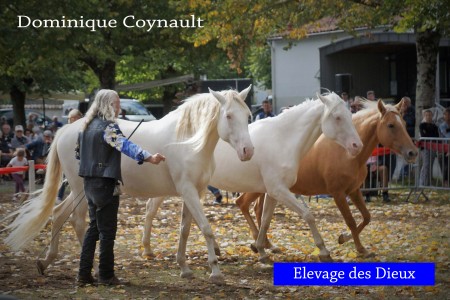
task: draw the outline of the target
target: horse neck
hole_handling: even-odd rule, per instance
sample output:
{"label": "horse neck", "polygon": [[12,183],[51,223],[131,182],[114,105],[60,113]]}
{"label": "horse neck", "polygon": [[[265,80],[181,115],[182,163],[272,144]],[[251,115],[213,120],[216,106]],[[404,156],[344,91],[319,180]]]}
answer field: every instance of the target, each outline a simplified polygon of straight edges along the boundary
{"label": "horse neck", "polygon": [[[296,108],[294,108],[302,111],[285,112],[286,116],[281,121],[279,126],[285,141],[291,141],[293,144],[292,151],[296,154],[299,162],[313,145],[322,133],[321,122],[325,107],[323,103],[318,100],[316,100],[308,106]],[[291,157],[297,157],[295,155]]]}
{"label": "horse neck", "polygon": [[361,162],[365,163],[371,155],[374,148],[378,145],[379,141],[377,134],[377,128],[380,118],[378,111],[377,111],[369,116],[362,117],[362,121],[357,123],[355,127],[359,135],[364,146],[361,152],[358,154],[357,159]]}

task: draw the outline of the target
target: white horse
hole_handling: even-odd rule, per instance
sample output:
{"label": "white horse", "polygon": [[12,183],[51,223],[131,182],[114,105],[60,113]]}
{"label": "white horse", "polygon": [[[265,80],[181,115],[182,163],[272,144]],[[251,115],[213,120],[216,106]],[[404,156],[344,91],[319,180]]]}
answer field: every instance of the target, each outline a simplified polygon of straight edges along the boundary
{"label": "white horse", "polygon": [[[248,119],[251,113],[244,101],[251,86],[239,93],[232,90],[194,95],[177,109],[159,120],[142,124],[130,139],[152,153],[159,152],[166,156],[166,162],[157,166],[149,164],[139,166],[130,158],[123,156],[121,165],[123,182],[122,190],[127,194],[133,196],[157,197],[164,196],[181,196],[184,202],[183,207],[185,211],[189,211],[199,225],[206,240],[208,251],[208,262],[212,270],[210,278],[213,282],[223,282],[223,276],[219,269],[214,248],[214,236],[203,210],[199,197],[209,182],[215,167],[213,152],[220,137],[235,149],[239,161],[247,161],[252,157],[254,149],[248,131]],[[5,241],[14,249],[18,249],[35,237],[46,223],[53,209],[52,241],[46,259],[38,262],[39,271],[43,273],[46,267],[56,258],[59,230],[73,210],[71,221],[81,245],[84,237],[86,224],[87,201],[83,201],[84,194],[82,178],[78,177],[78,164],[74,152],[77,136],[85,119],[81,119],[60,129],[54,141],[49,155],[46,178],[42,193],[28,201],[25,205],[11,216],[18,215],[16,219],[6,228],[12,231]],[[71,189],[70,195],[59,205],[53,210],[55,200],[62,172],[66,175]],[[136,123],[128,121],[117,120],[126,137],[135,129]],[[183,278],[191,275],[182,271]]]}
{"label": "white horse", "polygon": [[[233,157],[231,148],[224,143],[219,142],[215,150],[214,155],[217,167],[209,184],[221,189],[238,192],[255,192],[266,193],[269,204],[265,205],[260,232],[256,244],[262,263],[271,261],[264,250],[264,238],[269,226],[276,200],[301,215],[308,224],[312,232],[316,245],[320,250],[319,258],[323,261],[331,261],[331,257],[315,224],[315,220],[305,204],[298,201],[289,189],[295,184],[300,161],[322,133],[346,149],[351,156],[355,156],[362,150],[362,143],[352,123],[351,113],[346,107],[344,101],[334,93],[318,97],[320,100],[304,102],[273,118],[268,118],[254,123],[249,126],[250,135],[256,149],[255,155],[249,163],[241,164]],[[147,203],[146,218],[143,239],[144,250],[143,256],[152,256],[150,245],[151,222],[164,198],[149,199]],[[182,231],[179,244],[178,255],[184,253],[192,219],[190,215],[183,210]]]}

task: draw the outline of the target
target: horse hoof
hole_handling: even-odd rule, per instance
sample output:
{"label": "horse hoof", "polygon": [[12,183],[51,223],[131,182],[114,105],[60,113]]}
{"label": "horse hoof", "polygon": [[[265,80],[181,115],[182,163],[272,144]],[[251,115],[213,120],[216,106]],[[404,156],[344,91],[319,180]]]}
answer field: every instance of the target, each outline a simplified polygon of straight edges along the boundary
{"label": "horse hoof", "polygon": [[211,274],[209,278],[211,282],[211,283],[215,284],[220,285],[224,284],[224,276],[222,274],[214,275]]}
{"label": "horse hoof", "polygon": [[272,253],[277,254],[283,253],[282,252],[280,248],[276,246],[272,246],[270,249]]}
{"label": "horse hoof", "polygon": [[263,263],[264,264],[272,264],[273,262],[269,256],[262,256],[264,257],[260,257],[259,262]]}
{"label": "horse hoof", "polygon": [[221,253],[220,255],[220,249],[219,248],[215,248],[214,250],[217,257],[218,255],[220,258]]}
{"label": "horse hoof", "polygon": [[192,279],[194,276],[192,271],[190,270],[182,272],[181,271],[181,275],[180,273],[181,278],[190,279]]}
{"label": "horse hoof", "polygon": [[377,255],[373,252],[367,252],[363,254],[363,258],[372,258],[376,256]]}
{"label": "horse hoof", "polygon": [[149,253],[144,252],[143,254],[142,252],[142,256],[144,259],[151,260],[155,258],[155,254],[154,256],[153,252],[149,252]]}
{"label": "horse hoof", "polygon": [[255,245],[253,244],[250,245],[251,250],[255,253],[258,253],[258,251]]}
{"label": "horse hoof", "polygon": [[338,239],[338,243],[341,244],[345,243],[345,239],[344,234],[341,234]]}
{"label": "horse hoof", "polygon": [[41,261],[37,260],[36,262],[36,266],[39,274],[41,275],[45,275],[44,274],[45,269]]}
{"label": "horse hoof", "polygon": [[334,261],[329,254],[327,255],[319,255],[319,260],[322,262],[334,262]]}

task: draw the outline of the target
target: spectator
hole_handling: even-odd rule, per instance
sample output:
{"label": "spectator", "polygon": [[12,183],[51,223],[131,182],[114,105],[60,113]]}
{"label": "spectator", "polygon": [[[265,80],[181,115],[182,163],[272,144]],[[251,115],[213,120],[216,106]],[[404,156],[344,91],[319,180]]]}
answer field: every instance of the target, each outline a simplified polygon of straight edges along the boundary
{"label": "spectator", "polygon": [[[419,185],[422,186],[429,185],[430,183],[431,168],[433,164],[436,154],[433,150],[426,146],[421,145],[421,152],[420,150],[422,161],[422,166],[420,172]],[[433,113],[429,110],[424,110],[424,118],[423,122],[419,125],[420,136],[428,138],[435,138],[439,137],[439,130],[437,126],[433,122]],[[423,141],[428,144],[431,142],[429,141]]]}
{"label": "spectator", "polygon": [[[24,171],[17,171],[19,172],[14,172],[11,174],[15,182],[15,194],[12,201],[16,201],[19,197],[21,192],[23,193],[25,192],[24,183]],[[7,166],[10,167],[20,167],[28,165],[28,161],[25,157],[25,150],[21,148],[18,148],[15,153],[15,155],[8,164]]]}
{"label": "spectator", "polygon": [[13,150],[14,151],[18,148],[24,148],[26,144],[27,144],[30,142],[28,138],[24,135],[24,129],[22,125],[19,125],[15,126],[15,135],[11,140],[11,147]]}
{"label": "spectator", "polygon": [[[405,96],[401,100],[403,101],[400,110],[400,112],[406,124],[406,129],[409,136],[414,140],[415,134],[415,108],[412,106],[410,98]],[[401,173],[406,176],[408,171],[407,164],[402,155],[398,154],[396,156],[396,165],[395,170],[393,174],[393,180],[398,180],[401,174]]]}
{"label": "spectator", "polygon": [[357,96],[356,96],[354,100],[351,104],[351,113],[355,113],[363,109],[363,105],[361,99],[362,101],[361,97]]}
{"label": "spectator", "polygon": [[3,133],[4,132],[0,131],[0,167],[5,167],[12,158],[13,156],[13,152],[11,148],[11,144],[10,139],[6,138],[4,138]]}
{"label": "spectator", "polygon": [[37,163],[35,164],[41,164],[45,163],[46,158],[50,149],[51,144],[53,139],[53,135],[51,131],[49,130],[45,130],[43,135],[43,139],[39,138],[31,142],[26,145],[25,146],[26,149],[32,152],[31,158]]}
{"label": "spectator", "polygon": [[8,123],[4,123],[2,126],[2,131],[4,140],[5,139],[9,139],[9,142],[11,142],[11,140],[14,136],[14,133],[11,132],[11,127]]}
{"label": "spectator", "polygon": [[69,112],[68,117],[68,124],[74,123],[74,122],[83,117],[82,113],[77,109],[73,109]]}
{"label": "spectator", "polygon": [[[389,169],[384,162],[384,155],[380,156],[370,156],[367,162],[368,173],[366,178],[369,182],[369,188],[378,188],[378,183],[380,180],[383,190],[382,194],[383,202],[391,202],[387,188],[389,181]],[[371,202],[371,197],[373,194],[371,190],[365,194],[365,202]]]}
{"label": "spectator", "polygon": [[[64,197],[65,190],[68,184],[68,182],[64,175],[63,180],[63,181],[59,189],[57,198],[56,203],[56,204],[60,204],[62,201]],[[82,117],[82,115],[80,111],[76,109],[73,109],[69,112],[68,117],[68,124],[70,124],[76,121]]]}
{"label": "spectator", "polygon": [[127,120],[129,119],[126,117],[127,111],[125,109],[121,109],[121,114],[120,119]]}
{"label": "spectator", "polygon": [[375,93],[373,90],[369,90],[368,92],[367,90],[367,96],[366,98],[371,101],[375,101],[376,100]]}
{"label": "spectator", "polygon": [[347,108],[350,110],[351,110],[351,106],[352,102],[347,92],[342,92],[341,94],[341,98],[343,99],[345,103]]}
{"label": "spectator", "polygon": [[35,126],[37,121],[38,115],[36,113],[32,112],[30,112],[27,117],[27,119],[26,123],[27,127],[31,124],[31,125]]}
{"label": "spectator", "polygon": [[207,187],[210,192],[215,196],[215,199],[213,203],[215,205],[220,205],[222,201],[222,197],[223,198],[220,190],[212,186],[208,185]]}
{"label": "spectator", "polygon": [[55,132],[58,129],[64,125],[59,121],[57,116],[53,116],[51,125],[50,126],[52,129],[53,127]]}
{"label": "spectator", "polygon": [[7,120],[5,116],[2,116],[0,120],[0,126],[3,126],[3,124],[8,124]]}
{"label": "spectator", "polygon": [[272,105],[268,98],[261,103],[263,104],[262,105],[263,111],[256,115],[255,121],[269,117],[273,117],[275,116],[273,112],[272,111]]}
{"label": "spectator", "polygon": [[[445,138],[450,139],[450,107],[447,107],[444,111],[444,121],[439,127],[439,131],[441,136]],[[448,187],[449,185],[449,175],[450,170],[449,165],[450,161],[449,160],[449,152],[443,153],[444,156],[443,161],[443,172],[444,186]],[[448,145],[450,142],[447,141]]]}
{"label": "spectator", "polygon": [[401,108],[401,114],[403,118],[406,123],[406,129],[408,133],[411,138],[414,138],[415,134],[415,122],[416,124],[415,115],[415,108],[412,106],[410,98],[406,96],[402,98],[403,102]]}
{"label": "spectator", "polygon": [[30,142],[33,135],[32,129],[28,128],[26,128],[24,134],[28,139]]}

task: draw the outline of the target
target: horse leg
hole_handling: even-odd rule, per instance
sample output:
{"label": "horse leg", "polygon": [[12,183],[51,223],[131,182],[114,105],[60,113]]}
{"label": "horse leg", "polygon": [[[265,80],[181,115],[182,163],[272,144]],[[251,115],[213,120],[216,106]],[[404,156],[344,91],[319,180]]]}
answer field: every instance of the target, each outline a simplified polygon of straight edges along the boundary
{"label": "horse leg", "polygon": [[179,265],[181,269],[181,278],[193,278],[193,273],[186,262],[186,250],[187,240],[189,236],[192,222],[192,215],[186,205],[183,202],[182,211],[182,216],[180,228],[180,235],[178,249],[176,257],[176,260]]}
{"label": "horse leg", "polygon": [[[182,223],[179,250],[177,257],[177,261],[180,255],[180,259],[185,258],[184,254],[186,250],[187,237],[189,232],[192,221],[192,217],[198,225],[205,238],[208,251],[208,262],[211,268],[210,280],[214,283],[222,284],[224,280],[223,274],[221,272],[218,265],[218,260],[215,251],[215,244],[216,246],[214,235],[211,227],[204,213],[203,208],[200,202],[198,191],[193,188],[188,190],[184,189],[186,192],[182,194],[184,202],[183,206]],[[195,190],[195,194],[191,193]],[[183,219],[188,218],[187,221]]]}
{"label": "horse leg", "polygon": [[267,234],[274,211],[276,204],[276,200],[271,197],[266,193],[263,209],[261,221],[260,230],[254,246],[257,250],[260,255],[259,261],[263,263],[270,263],[273,261],[269,257],[265,251],[265,246],[267,239]]}
{"label": "horse leg", "polygon": [[[261,196],[264,197],[264,194],[256,193],[243,193],[237,198],[236,203],[239,208],[244,216],[250,228],[251,233],[255,241],[257,239],[259,232],[259,231],[251,216],[249,211],[251,203],[253,203],[257,198]],[[258,222],[258,226],[260,224],[260,220],[261,216],[256,211],[256,204],[255,207],[255,211]],[[257,253],[257,249],[255,247],[253,243],[250,248],[256,253]],[[262,206],[261,204],[261,209],[260,213],[262,213]]]}
{"label": "horse leg", "polygon": [[[351,235],[347,234],[341,234],[338,240],[340,245],[349,240],[353,237],[357,251],[362,254],[366,258],[373,257],[375,254],[366,250],[362,244],[359,237],[360,234],[366,225],[369,224],[371,217],[369,212],[363,200],[363,196],[359,188],[355,192],[350,193],[350,197],[356,208],[359,210],[363,217],[362,223],[357,226],[353,218],[354,228],[353,231],[345,217],[347,225],[351,231]],[[339,208],[338,203],[335,197],[335,201]],[[342,214],[345,215],[340,208]],[[348,209],[348,203],[347,206]]]}
{"label": "horse leg", "polygon": [[[261,220],[264,204],[265,195],[261,194],[257,200],[256,200],[254,208],[255,215],[258,223],[258,227],[261,227]],[[269,241],[268,237],[266,235],[265,247],[266,249],[270,249],[272,253],[281,253],[281,249],[277,246],[273,244]],[[256,253],[256,247],[255,250],[252,246],[252,250]]]}
{"label": "horse leg", "polygon": [[158,211],[158,209],[161,205],[163,203],[164,197],[160,197],[156,198],[151,198],[147,200],[146,206],[146,210],[144,228],[142,240],[142,244],[144,248],[142,255],[144,257],[149,258],[153,257],[153,253],[151,249],[150,242],[152,226],[152,221],[155,217]]}
{"label": "horse leg", "polygon": [[[314,241],[316,245],[320,250],[319,255],[320,261],[325,262],[329,262],[333,261],[327,248],[316,226],[314,217],[309,210],[309,209],[303,201],[298,201],[292,193],[288,189],[280,188],[275,188],[270,196],[275,199],[283,203],[290,209],[299,214],[307,223],[313,235]],[[269,197],[266,197],[266,203]],[[261,229],[264,228],[262,224]],[[264,206],[264,210],[266,209]],[[275,197],[271,196],[274,195]],[[264,217],[263,222],[264,224]]]}
{"label": "horse leg", "polygon": [[36,263],[39,274],[44,275],[45,271],[52,262],[57,258],[59,243],[59,233],[66,220],[69,218],[71,212],[70,209],[71,203],[74,198],[73,191],[66,197],[65,201],[60,204],[53,209],[53,221],[51,225],[51,239],[49,247],[44,260],[37,260]]}

